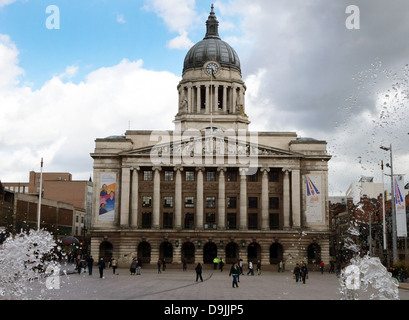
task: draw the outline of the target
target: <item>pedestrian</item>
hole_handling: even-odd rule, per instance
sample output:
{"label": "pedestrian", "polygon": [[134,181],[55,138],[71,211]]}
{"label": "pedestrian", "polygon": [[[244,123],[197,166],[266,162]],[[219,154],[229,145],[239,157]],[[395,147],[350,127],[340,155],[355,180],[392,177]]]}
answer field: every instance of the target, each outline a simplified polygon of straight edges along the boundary
{"label": "pedestrian", "polygon": [[338,278],[341,274],[341,262],[338,261],[336,267],[336,275]]}
{"label": "pedestrian", "polygon": [[241,273],[241,275],[244,275],[243,270],[243,260],[241,259],[239,259],[239,266]]}
{"label": "pedestrian", "polygon": [[307,278],[308,280],[308,271],[307,267],[305,263],[302,263],[301,270],[301,275],[303,283],[304,285]]}
{"label": "pedestrian", "polygon": [[111,258],[111,265],[113,270],[113,274],[115,274],[117,267],[117,261],[114,257],[112,260]]}
{"label": "pedestrian", "polygon": [[165,271],[166,269],[166,262],[165,258],[163,258],[162,265],[162,270]]}
{"label": "pedestrian", "polygon": [[293,277],[296,281],[297,284],[300,278],[301,269],[298,263],[296,263],[296,265],[293,271]]}
{"label": "pedestrian", "polygon": [[230,271],[229,276],[232,276],[233,278],[232,285],[233,289],[235,286],[238,287],[238,282],[239,276],[241,272],[239,265],[236,263],[234,263],[231,268]]}
{"label": "pedestrian", "polygon": [[253,264],[251,260],[248,262],[248,271],[247,275],[249,275],[250,272],[253,277],[254,275]]}
{"label": "pedestrian", "polygon": [[130,273],[131,275],[135,275],[136,270],[137,266],[137,262],[135,258],[133,258],[131,262],[130,269]]}
{"label": "pedestrian", "polygon": [[201,282],[203,282],[202,273],[202,267],[200,263],[199,262],[195,269],[196,273],[196,283],[200,277]]}
{"label": "pedestrian", "polygon": [[103,272],[103,271],[106,267],[105,263],[103,258],[100,258],[100,260],[98,264],[99,271],[100,275],[100,278],[104,279]]}
{"label": "pedestrian", "polygon": [[137,260],[137,275],[141,275],[142,260],[139,258]]}
{"label": "pedestrian", "polygon": [[320,269],[322,275],[324,271],[324,263],[322,260],[320,263]]}
{"label": "pedestrian", "polygon": [[334,263],[332,260],[330,263],[330,268],[329,273],[335,273],[334,267],[335,269]]}
{"label": "pedestrian", "polygon": [[161,260],[158,260],[157,265],[158,270],[158,274],[161,273]]}
{"label": "pedestrian", "polygon": [[82,266],[82,262],[80,257],[78,256],[77,262],[77,266],[78,274],[81,274]]}
{"label": "pedestrian", "polygon": [[87,260],[88,269],[89,273],[89,275],[92,275],[92,272],[94,260],[92,257],[93,256],[89,256]]}
{"label": "pedestrian", "polygon": [[282,259],[279,263],[278,272],[283,272],[283,264]]}
{"label": "pedestrian", "polygon": [[187,270],[187,264],[185,259],[183,259],[183,268],[182,266],[184,272],[185,271]]}
{"label": "pedestrian", "polygon": [[219,266],[221,273],[223,271],[224,263],[223,259],[221,257],[219,260]]}
{"label": "pedestrian", "polygon": [[258,260],[257,265],[257,272],[259,276],[261,273],[261,262],[262,261]]}
{"label": "pedestrian", "polygon": [[213,260],[214,270],[216,270],[218,265],[219,261],[217,257],[216,256]]}

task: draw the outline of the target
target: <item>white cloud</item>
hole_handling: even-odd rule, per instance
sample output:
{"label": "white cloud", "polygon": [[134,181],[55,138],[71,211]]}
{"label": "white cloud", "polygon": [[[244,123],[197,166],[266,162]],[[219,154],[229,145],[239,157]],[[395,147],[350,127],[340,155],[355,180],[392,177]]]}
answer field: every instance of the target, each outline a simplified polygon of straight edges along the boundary
{"label": "white cloud", "polygon": [[179,49],[183,50],[191,48],[194,44],[187,36],[187,32],[182,32],[184,33],[179,36],[174,38],[168,42],[167,47],[171,49]]}
{"label": "white cloud", "polygon": [[8,88],[15,85],[19,84],[19,76],[23,75],[24,71],[18,66],[18,51],[14,43],[13,44],[8,35],[0,34],[0,88]]}
{"label": "white cloud", "polygon": [[117,14],[116,19],[117,22],[121,24],[125,24],[126,22],[126,20],[123,14]]}
{"label": "white cloud", "polygon": [[2,80],[8,87],[0,86],[0,105],[2,113],[0,120],[0,156],[2,163],[0,170],[0,180],[5,181],[26,181],[29,170],[39,170],[40,158],[44,157],[45,171],[82,171],[86,176],[76,178],[87,179],[92,171],[92,160],[89,154],[94,151],[94,139],[124,134],[130,121],[132,125],[131,129],[172,129],[172,121],[177,111],[177,85],[180,79],[172,73],[151,71],[144,69],[142,60],[134,61],[123,60],[117,65],[98,69],[88,74],[85,80],[77,84],[63,81],[76,74],[78,67],[68,66],[65,72],[48,80],[40,89],[33,91],[30,87],[16,85],[16,78],[22,71],[17,64],[18,51],[8,38],[2,37],[4,44],[0,46],[0,57],[8,57],[5,64],[2,58],[0,70]]}
{"label": "white cloud", "polygon": [[7,5],[14,3],[16,0],[0,0],[0,8]]}

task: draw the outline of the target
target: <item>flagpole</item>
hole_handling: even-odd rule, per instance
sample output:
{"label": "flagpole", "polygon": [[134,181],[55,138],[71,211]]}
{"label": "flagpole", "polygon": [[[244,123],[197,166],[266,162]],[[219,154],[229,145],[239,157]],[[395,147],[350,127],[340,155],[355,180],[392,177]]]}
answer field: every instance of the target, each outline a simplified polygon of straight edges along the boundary
{"label": "flagpole", "polygon": [[43,158],[41,158],[41,162],[40,179],[40,183],[39,198],[38,202],[37,219],[37,230],[40,230],[40,222],[41,210],[41,206],[42,188],[42,178],[43,162]]}

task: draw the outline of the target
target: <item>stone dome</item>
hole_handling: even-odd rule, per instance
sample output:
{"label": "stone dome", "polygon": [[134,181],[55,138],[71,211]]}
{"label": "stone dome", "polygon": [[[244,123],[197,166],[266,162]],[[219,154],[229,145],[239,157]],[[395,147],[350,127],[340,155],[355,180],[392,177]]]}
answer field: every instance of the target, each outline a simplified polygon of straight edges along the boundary
{"label": "stone dome", "polygon": [[184,64],[183,73],[189,69],[199,68],[203,67],[204,63],[211,60],[219,63],[222,67],[235,69],[241,73],[240,61],[238,56],[234,49],[226,42],[220,39],[218,32],[218,22],[213,10],[213,5],[212,5],[210,14],[208,19],[206,22],[207,31],[204,39],[193,46],[188,52],[185,57]]}

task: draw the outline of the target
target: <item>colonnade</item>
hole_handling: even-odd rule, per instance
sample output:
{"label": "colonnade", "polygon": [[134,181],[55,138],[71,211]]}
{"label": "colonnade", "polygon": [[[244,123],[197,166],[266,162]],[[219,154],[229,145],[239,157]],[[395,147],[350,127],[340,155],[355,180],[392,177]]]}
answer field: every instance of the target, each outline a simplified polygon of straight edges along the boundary
{"label": "colonnade", "polygon": [[[138,183],[139,167],[122,167],[122,173],[120,199],[120,226],[123,228],[137,228],[139,224],[138,205]],[[282,199],[283,225],[284,229],[296,228],[301,227],[301,207],[300,203],[301,199],[300,189],[300,170],[288,169],[283,169],[283,188]],[[205,171],[205,167],[196,167],[196,189],[195,222],[195,229],[202,230],[204,226],[204,211],[205,207],[204,196],[204,182],[203,175]],[[152,209],[152,229],[160,229],[161,182],[160,175],[162,168],[155,166],[151,168],[153,172]],[[183,225],[182,208],[183,208],[182,189],[182,173],[184,168],[180,166],[175,166],[174,211],[174,229],[181,229]],[[217,225],[220,230],[226,229],[226,181],[225,174],[227,167],[219,167],[218,188]],[[270,168],[259,168],[261,175],[261,230],[269,230],[269,179],[268,174]],[[248,208],[247,201],[247,168],[239,168],[240,178],[239,209],[239,230],[247,230],[247,212]]]}
{"label": "colonnade", "polygon": [[[227,113],[237,113],[237,107],[245,108],[245,97],[244,99],[245,90],[243,86],[238,84],[224,83],[217,82],[213,83],[205,82],[194,83],[190,83],[184,86],[179,86],[179,104],[183,111],[192,114],[207,114],[220,112]],[[204,94],[201,93],[203,89]],[[220,91],[219,88],[223,88]]]}

